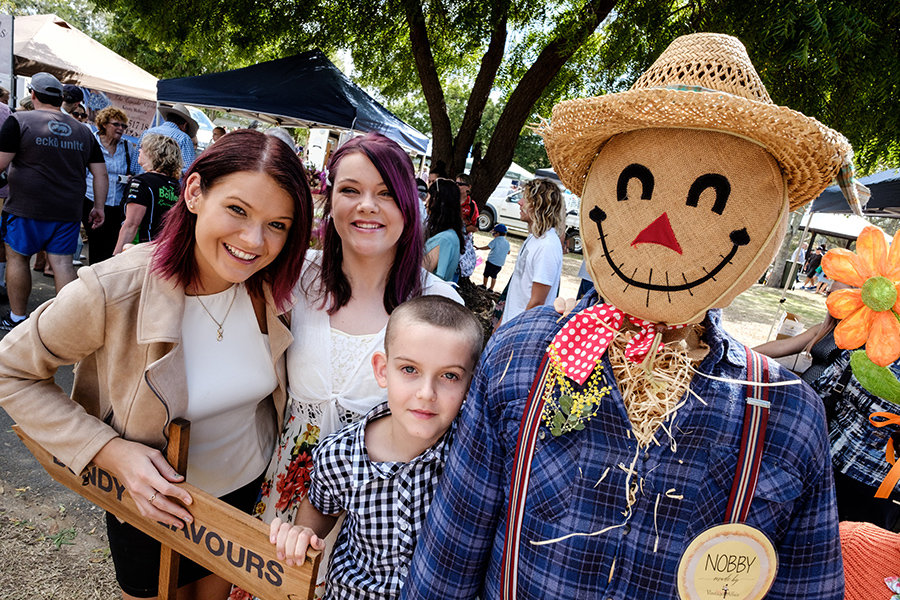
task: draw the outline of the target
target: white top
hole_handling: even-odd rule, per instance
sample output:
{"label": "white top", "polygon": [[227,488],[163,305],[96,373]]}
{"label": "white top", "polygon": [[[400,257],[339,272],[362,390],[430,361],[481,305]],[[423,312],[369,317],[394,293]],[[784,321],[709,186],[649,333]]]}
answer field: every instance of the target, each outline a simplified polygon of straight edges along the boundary
{"label": "white top", "polygon": [[[320,427],[320,440],[349,422],[340,418],[345,411],[355,413],[354,422],[386,399],[386,392],[378,386],[372,371],[371,360],[374,353],[384,349],[384,328],[364,341],[366,351],[354,353],[341,365],[343,385],[338,389],[334,384],[336,378],[333,372],[336,363],[333,355],[341,349],[335,346],[335,338],[328,313],[320,307],[318,302],[309,300],[299,283],[294,292],[298,300],[292,312],[291,327],[294,340],[287,352],[288,389],[291,400],[291,411],[294,416]],[[442,295],[463,304],[462,299],[451,286],[423,269],[424,284],[423,295]],[[305,271],[301,281],[316,272],[321,260],[321,252],[309,251],[307,265],[317,265],[313,272]]]}
{"label": "white top", "polygon": [[182,329],[188,392],[188,408],[185,416],[191,421],[187,481],[209,493],[218,497],[244,486],[262,474],[272,453],[271,440],[261,439],[257,426],[256,412],[259,404],[275,390],[277,382],[267,335],[261,333],[249,294],[243,285],[236,285],[223,292],[202,297],[203,306],[223,325],[223,340],[217,341],[217,325],[203,307],[197,296],[187,296]]}
{"label": "white top", "polygon": [[562,245],[555,229],[551,228],[542,236],[537,238],[530,234],[523,243],[519,251],[514,270],[509,286],[502,322],[506,323],[524,311],[531,297],[533,283],[551,286],[543,305],[552,305],[558,294],[562,270]]}

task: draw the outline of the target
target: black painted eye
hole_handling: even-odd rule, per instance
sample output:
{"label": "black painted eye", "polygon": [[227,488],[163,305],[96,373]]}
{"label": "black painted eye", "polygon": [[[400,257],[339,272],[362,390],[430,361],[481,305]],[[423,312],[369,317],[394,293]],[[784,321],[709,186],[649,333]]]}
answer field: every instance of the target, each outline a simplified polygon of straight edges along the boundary
{"label": "black painted eye", "polygon": [[595,207],[590,210],[589,214],[589,218],[593,221],[598,224],[602,221],[606,219],[607,215],[603,210],[598,207]]}
{"label": "black painted eye", "polygon": [[730,233],[729,237],[733,244],[737,246],[743,246],[749,244],[750,240],[748,233],[745,227],[740,230],[735,230]]}
{"label": "black painted eye", "polygon": [[716,193],[716,199],[712,208],[712,211],[720,215],[722,214],[731,190],[730,182],[723,176],[719,174],[706,174],[697,178],[691,186],[687,198],[687,206],[697,207],[700,196],[707,188],[714,188]]}
{"label": "black painted eye", "polygon": [[650,200],[654,189],[654,178],[650,170],[646,166],[635,163],[625,167],[619,177],[617,183],[617,195],[618,201],[624,201],[628,199],[627,194],[629,180],[636,178],[641,182],[642,188],[641,199]]}

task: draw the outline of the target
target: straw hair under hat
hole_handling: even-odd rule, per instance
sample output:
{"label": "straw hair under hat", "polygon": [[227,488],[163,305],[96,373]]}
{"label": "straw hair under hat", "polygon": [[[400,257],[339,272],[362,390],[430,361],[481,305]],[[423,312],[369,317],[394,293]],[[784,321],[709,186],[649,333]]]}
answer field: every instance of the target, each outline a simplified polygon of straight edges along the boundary
{"label": "straw hair under hat", "polygon": [[786,178],[791,211],[810,201],[829,185],[840,169],[852,161],[852,148],[843,136],[812,118],[772,102],[742,43],[734,37],[722,34],[698,33],[677,38],[627,92],[561,102],[554,107],[550,124],[540,128],[551,163],[563,183],[578,196],[582,195],[586,177],[595,157],[606,142],[616,134],[648,128],[674,128],[703,129],[728,133],[759,143],[777,160]]}

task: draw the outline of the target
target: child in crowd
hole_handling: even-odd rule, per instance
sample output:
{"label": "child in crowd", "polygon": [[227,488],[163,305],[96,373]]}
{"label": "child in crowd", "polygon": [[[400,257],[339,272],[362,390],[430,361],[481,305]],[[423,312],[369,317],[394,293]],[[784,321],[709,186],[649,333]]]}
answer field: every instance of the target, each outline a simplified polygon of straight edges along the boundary
{"label": "child in crowd", "polygon": [[[507,231],[507,227],[502,224],[496,224],[492,231],[493,239],[485,246],[476,248],[480,250],[490,249],[484,268],[482,288],[486,287],[493,292],[496,282],[496,278],[503,266],[510,251],[510,244],[506,237]],[[486,286],[490,278],[490,285]]]}
{"label": "child in crowd", "polygon": [[483,344],[483,327],[467,308],[441,296],[424,296],[407,301],[394,310],[385,329],[385,352],[375,352],[372,361],[375,379],[387,392],[387,402],[373,409],[362,421],[348,426],[325,439],[314,452],[309,495],[299,509],[295,526],[276,519],[271,524],[270,541],[277,546],[278,557],[290,565],[303,563],[308,546],[324,550],[324,540],[342,514],[346,514],[331,556],[324,598],[394,598],[399,595],[415,545],[417,534],[425,519],[452,440],[455,419],[464,400]]}

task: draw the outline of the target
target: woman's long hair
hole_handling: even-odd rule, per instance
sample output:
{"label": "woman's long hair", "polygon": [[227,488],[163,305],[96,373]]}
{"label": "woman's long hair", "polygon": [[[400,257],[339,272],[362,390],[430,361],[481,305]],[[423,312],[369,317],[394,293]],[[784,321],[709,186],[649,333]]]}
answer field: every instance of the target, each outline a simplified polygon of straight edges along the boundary
{"label": "woman's long hair", "polygon": [[523,188],[523,192],[527,209],[531,219],[531,233],[536,237],[541,237],[553,227],[559,233],[565,221],[565,207],[559,187],[549,179],[537,178],[526,183]]}
{"label": "woman's long hair", "polygon": [[343,257],[342,242],[332,219],[332,201],[334,182],[343,159],[350,154],[364,154],[376,168],[403,216],[404,226],[397,244],[395,256],[389,272],[383,298],[383,305],[388,314],[405,300],[421,295],[422,289],[421,267],[423,260],[423,244],[418,195],[412,162],[407,154],[397,143],[378,133],[369,133],[347,142],[333,153],[328,164],[329,179],[327,185],[324,210],[325,224],[322,264],[319,286],[305,286],[305,292],[311,296],[321,296],[323,307],[332,315],[348,303],[352,295],[352,289],[342,267]]}
{"label": "woman's long hair", "polygon": [[[298,158],[282,141],[253,130],[244,129],[228,133],[197,158],[185,175],[185,182],[194,172],[200,175],[201,190],[205,193],[226,176],[240,172],[256,172],[268,174],[293,200],[293,222],[288,231],[286,242],[280,253],[268,266],[252,275],[245,283],[252,294],[263,298],[263,283],[270,285],[275,306],[280,310],[289,310],[292,300],[292,291],[301,274],[303,260],[310,241],[312,212],[312,200],[306,171]],[[199,274],[194,253],[197,217],[186,206],[186,186],[182,186],[179,201],[165,213],[163,229],[155,243],[153,270],[163,278],[172,279],[186,288],[199,282]]]}
{"label": "woman's long hair", "polygon": [[453,180],[438,178],[428,189],[429,196],[427,203],[428,216],[425,239],[430,238],[445,230],[453,230],[457,235],[460,242],[460,252],[465,249],[465,235],[461,212],[460,197],[460,188]]}

